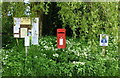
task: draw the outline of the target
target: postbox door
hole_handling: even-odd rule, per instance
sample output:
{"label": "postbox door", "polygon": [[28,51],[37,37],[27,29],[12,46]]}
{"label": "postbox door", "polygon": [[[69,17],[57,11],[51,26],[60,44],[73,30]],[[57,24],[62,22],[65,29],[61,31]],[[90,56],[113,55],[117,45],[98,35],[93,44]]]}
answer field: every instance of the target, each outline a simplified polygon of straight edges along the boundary
{"label": "postbox door", "polygon": [[65,48],[66,44],[66,40],[64,35],[60,36],[60,34],[57,41],[58,43],[58,48]]}

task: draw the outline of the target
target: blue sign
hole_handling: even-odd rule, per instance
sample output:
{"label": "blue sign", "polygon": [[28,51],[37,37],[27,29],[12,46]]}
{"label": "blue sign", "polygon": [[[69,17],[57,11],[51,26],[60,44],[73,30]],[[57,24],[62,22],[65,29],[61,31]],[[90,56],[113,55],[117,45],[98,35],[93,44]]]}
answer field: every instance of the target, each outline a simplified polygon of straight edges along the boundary
{"label": "blue sign", "polygon": [[105,38],[101,40],[101,43],[107,43],[107,39]]}

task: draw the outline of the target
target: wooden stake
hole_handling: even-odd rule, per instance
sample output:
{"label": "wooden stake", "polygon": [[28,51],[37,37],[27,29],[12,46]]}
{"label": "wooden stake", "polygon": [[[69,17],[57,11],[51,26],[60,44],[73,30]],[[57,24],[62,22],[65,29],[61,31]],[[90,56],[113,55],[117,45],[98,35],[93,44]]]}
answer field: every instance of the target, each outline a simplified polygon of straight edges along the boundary
{"label": "wooden stake", "polygon": [[106,54],[106,46],[103,46],[102,51],[103,56],[107,55]]}
{"label": "wooden stake", "polygon": [[17,47],[19,44],[18,39],[16,37]]}
{"label": "wooden stake", "polygon": [[29,47],[25,46],[26,56],[28,55],[28,48]]}

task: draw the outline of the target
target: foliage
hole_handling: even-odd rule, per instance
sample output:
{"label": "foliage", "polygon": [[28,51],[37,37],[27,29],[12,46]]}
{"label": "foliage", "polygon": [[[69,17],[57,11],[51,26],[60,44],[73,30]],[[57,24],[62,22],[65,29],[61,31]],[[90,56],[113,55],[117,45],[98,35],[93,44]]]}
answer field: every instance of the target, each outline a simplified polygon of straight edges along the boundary
{"label": "foliage", "polygon": [[[107,54],[106,56],[102,56],[102,49],[99,45],[95,45],[91,46],[87,42],[76,39],[67,38],[67,48],[63,49],[57,49],[56,46],[56,41],[55,43],[56,38],[51,36],[45,36],[47,37],[42,37],[39,41],[39,46],[35,46],[35,45],[30,46],[28,51],[28,55],[26,58],[24,47],[22,47],[22,45],[17,48],[15,47],[12,48],[14,49],[5,50],[4,48],[2,52],[3,54],[3,76],[117,76],[119,75],[118,68],[118,50],[117,52],[118,46],[115,44],[109,45],[106,49]],[[99,41],[95,41],[98,42],[99,44]]]}
{"label": "foliage", "polygon": [[[99,38],[99,34],[107,34],[111,37],[115,39],[115,41],[113,41],[113,43],[117,41],[118,39],[118,3],[108,2],[103,3],[101,2],[87,3],[89,2],[57,2],[56,5],[58,6],[53,5],[52,7],[57,7],[54,9],[52,8],[48,8],[52,5],[49,4],[54,4],[56,3],[44,2],[33,2],[29,3],[17,2],[3,2],[2,5],[2,19],[3,23],[2,25],[3,37],[5,40],[3,40],[3,45],[5,45],[13,42],[9,40],[14,39],[11,37],[13,32],[12,33],[13,23],[13,17],[26,17],[24,16],[31,17],[37,17],[37,16],[41,17],[42,19],[39,19],[43,21],[43,20],[44,16],[42,17],[43,14],[47,14],[49,15],[49,19],[47,15],[46,19],[44,21],[47,20],[49,21],[45,21],[51,23],[49,24],[44,24],[43,26],[45,27],[41,28],[40,29],[40,33],[44,30],[42,29],[47,29],[48,31],[48,32],[44,31],[45,33],[44,35],[48,34],[50,32],[51,33],[55,33],[53,32],[57,27],[61,28],[59,27],[63,26],[63,28],[66,28],[68,33],[66,34],[70,33],[70,30],[72,30],[72,34],[74,38],[78,37],[87,41],[92,41],[94,44],[95,40],[98,40]],[[53,12],[56,8],[57,11]],[[8,37],[8,38],[5,37],[6,34]],[[62,20],[59,22],[58,22],[59,20],[58,19]],[[28,9],[28,10],[25,9],[29,8]],[[58,14],[55,13],[59,12],[58,13]],[[43,25],[41,24],[40,22],[40,25]],[[6,33],[9,32],[11,33]],[[61,26],[59,26],[60,24]],[[9,39],[7,40],[5,39]],[[68,29],[69,28],[71,29]]]}
{"label": "foliage", "polygon": [[[106,2],[106,3],[76,2],[58,2],[51,6],[58,5],[54,7],[56,7],[57,11],[53,12],[55,9],[50,8],[49,10],[50,3],[40,2],[33,2],[29,3],[17,2],[18,3],[12,2],[3,2],[2,9],[2,20],[3,48],[5,49],[0,50],[0,54],[1,52],[3,57],[2,62],[3,72],[3,76],[119,76],[118,55],[118,3]],[[74,38],[68,37],[67,38],[67,47],[64,49],[57,49],[56,46],[56,38],[53,36],[49,36],[41,37],[39,41],[39,46],[31,45],[28,50],[28,56],[24,56],[27,54],[25,54],[24,41],[21,39],[19,39],[19,43],[16,44],[16,39],[13,38],[13,17],[34,17],[44,15],[42,14],[47,14],[51,17],[49,19],[47,23],[52,23],[55,25],[52,28],[53,32],[52,30],[50,33],[54,32],[53,28],[54,29],[57,29],[56,24],[63,25],[63,28],[66,28],[68,32],[71,28],[72,34]],[[102,51],[102,47],[99,46],[99,34],[108,34],[109,36],[109,45],[106,49],[106,56],[103,56]],[[50,27],[46,24],[44,27],[48,28],[49,29]],[[62,22],[56,22],[59,18]],[[46,34],[50,31],[45,30]],[[27,8],[31,9],[26,11],[26,7]],[[53,19],[51,18],[55,18],[50,22],[49,20]],[[53,15],[56,14],[55,16]]]}
{"label": "foliage", "polygon": [[97,40],[96,39],[99,35],[100,34],[107,34],[114,37],[116,39],[118,39],[118,10],[118,3],[108,2],[103,3],[97,2],[95,3],[91,2],[93,3],[83,2],[64,2],[62,3],[60,2],[57,4],[61,9],[58,13],[63,23],[63,28],[64,28],[68,26],[70,27],[73,32],[73,35],[75,39],[77,36],[81,38],[82,39],[87,39],[91,41],[91,39]]}

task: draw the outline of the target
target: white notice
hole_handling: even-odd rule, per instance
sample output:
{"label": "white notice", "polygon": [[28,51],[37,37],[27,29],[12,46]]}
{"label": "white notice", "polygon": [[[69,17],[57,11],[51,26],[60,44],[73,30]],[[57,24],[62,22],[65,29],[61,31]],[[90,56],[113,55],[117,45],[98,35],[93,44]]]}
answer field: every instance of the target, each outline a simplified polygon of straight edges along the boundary
{"label": "white notice", "polygon": [[33,18],[32,21],[32,42],[30,42],[34,45],[38,45],[39,44],[38,40],[39,34],[39,18]]}
{"label": "white notice", "polygon": [[14,18],[14,25],[13,30],[14,36],[15,38],[19,38],[19,34],[20,22],[21,22],[20,18]]}
{"label": "white notice", "polygon": [[63,45],[63,39],[60,39],[59,41],[59,45]]}
{"label": "white notice", "polygon": [[26,36],[25,39],[25,46],[30,46],[30,40],[29,36]]}
{"label": "white notice", "polygon": [[15,39],[16,38],[19,38],[19,34],[14,34]]}
{"label": "white notice", "polygon": [[19,27],[18,26],[14,26],[14,28],[13,32],[15,33],[19,33]]}
{"label": "white notice", "polygon": [[39,45],[38,42],[38,37],[36,36],[32,36],[32,44],[35,45]]}
{"label": "white notice", "polygon": [[100,46],[108,46],[108,35],[104,34],[100,34]]}
{"label": "white notice", "polygon": [[21,21],[21,19],[19,18],[14,18],[14,24],[16,25],[20,25]]}
{"label": "white notice", "polygon": [[21,38],[25,38],[23,37],[27,36],[27,28],[21,28],[20,33],[21,31]]}

